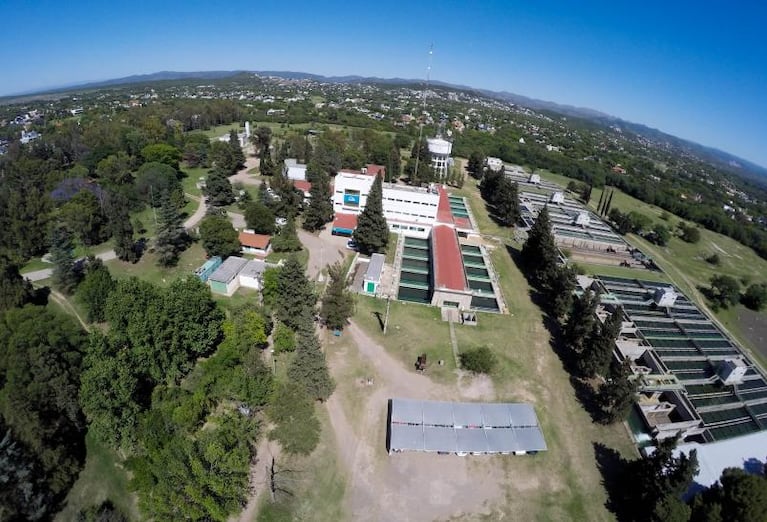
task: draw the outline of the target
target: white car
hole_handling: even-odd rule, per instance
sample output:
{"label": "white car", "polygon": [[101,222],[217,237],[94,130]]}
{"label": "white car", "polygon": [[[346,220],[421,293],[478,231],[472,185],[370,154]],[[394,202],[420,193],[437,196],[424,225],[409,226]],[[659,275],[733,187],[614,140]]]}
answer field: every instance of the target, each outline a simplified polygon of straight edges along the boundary
{"label": "white car", "polygon": [[356,242],[352,239],[349,239],[346,244],[346,248],[352,250],[357,250],[357,246]]}
{"label": "white car", "polygon": [[275,219],[275,225],[280,227],[285,225],[287,224],[287,220],[288,219],[279,217]]}

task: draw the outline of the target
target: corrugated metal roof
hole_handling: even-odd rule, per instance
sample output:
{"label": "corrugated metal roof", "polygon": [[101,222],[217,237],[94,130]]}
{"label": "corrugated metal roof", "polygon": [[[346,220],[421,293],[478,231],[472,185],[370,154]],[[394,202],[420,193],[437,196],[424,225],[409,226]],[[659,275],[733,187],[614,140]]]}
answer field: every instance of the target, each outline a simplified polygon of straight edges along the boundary
{"label": "corrugated metal roof", "polygon": [[528,404],[506,403],[471,403],[436,401],[420,401],[408,399],[391,399],[389,449],[397,451],[413,451],[487,453],[543,451],[547,448],[533,407]]}
{"label": "corrugated metal roof", "polygon": [[247,263],[247,260],[234,256],[229,256],[222,264],[209,278],[209,281],[218,282],[227,284],[233,280]]}
{"label": "corrugated metal roof", "polygon": [[381,276],[385,260],[385,256],[383,254],[375,253],[372,255],[365,274],[364,279],[370,281],[380,281]]}

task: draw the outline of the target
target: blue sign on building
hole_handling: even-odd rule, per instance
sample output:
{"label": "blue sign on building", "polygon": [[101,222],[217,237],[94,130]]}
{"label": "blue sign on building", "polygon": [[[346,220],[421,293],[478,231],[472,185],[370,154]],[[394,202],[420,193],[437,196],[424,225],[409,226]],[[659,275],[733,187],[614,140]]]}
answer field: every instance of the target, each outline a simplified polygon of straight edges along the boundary
{"label": "blue sign on building", "polygon": [[348,205],[359,206],[360,199],[360,195],[357,193],[345,193],[344,196],[344,204]]}

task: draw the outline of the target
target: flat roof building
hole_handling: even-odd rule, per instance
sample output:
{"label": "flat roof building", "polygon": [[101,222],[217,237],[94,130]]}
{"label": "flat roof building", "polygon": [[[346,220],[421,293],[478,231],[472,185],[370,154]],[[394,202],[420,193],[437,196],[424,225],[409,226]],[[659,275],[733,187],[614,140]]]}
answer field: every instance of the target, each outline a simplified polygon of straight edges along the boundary
{"label": "flat roof building", "polygon": [[394,398],[389,401],[389,427],[387,435],[387,448],[389,452],[418,451],[459,454],[534,454],[547,448],[535,411],[530,404],[502,403],[477,403],[428,401]]}
{"label": "flat roof building", "polygon": [[384,268],[385,256],[379,253],[374,253],[371,257],[363,279],[363,292],[373,295],[377,294]]}
{"label": "flat roof building", "polygon": [[247,260],[234,256],[229,256],[207,280],[212,292],[229,296],[233,295],[240,286],[238,275],[247,263]]}

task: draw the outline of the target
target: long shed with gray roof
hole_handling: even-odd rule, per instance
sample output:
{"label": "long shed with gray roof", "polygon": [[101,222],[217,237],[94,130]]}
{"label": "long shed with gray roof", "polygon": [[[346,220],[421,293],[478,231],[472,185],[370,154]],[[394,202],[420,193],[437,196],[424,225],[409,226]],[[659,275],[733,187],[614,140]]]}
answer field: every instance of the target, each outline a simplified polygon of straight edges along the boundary
{"label": "long shed with gray roof", "polygon": [[389,404],[389,429],[387,435],[387,448],[389,452],[418,451],[464,454],[491,454],[495,453],[510,454],[536,453],[547,449],[534,408],[530,404],[507,403],[474,403],[412,400],[393,398]]}

